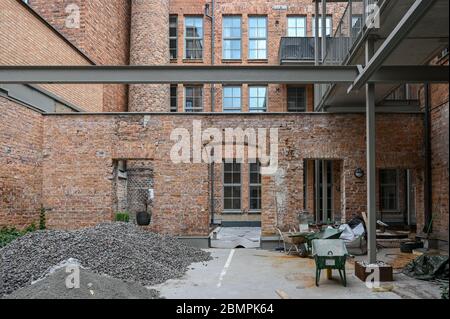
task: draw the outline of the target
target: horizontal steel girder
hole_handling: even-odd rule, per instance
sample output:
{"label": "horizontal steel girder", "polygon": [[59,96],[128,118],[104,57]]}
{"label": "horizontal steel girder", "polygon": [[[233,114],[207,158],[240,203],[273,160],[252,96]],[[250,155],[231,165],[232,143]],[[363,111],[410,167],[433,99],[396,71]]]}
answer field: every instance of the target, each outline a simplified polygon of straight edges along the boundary
{"label": "horizontal steel girder", "polygon": [[[197,84],[208,83],[237,84],[241,83],[258,84],[297,84],[320,83],[352,83],[359,75],[358,66],[0,66],[0,84],[11,83],[33,84],[46,83],[79,83],[156,84]],[[399,83],[448,82],[448,66],[388,66],[379,68],[368,81],[372,83]]]}

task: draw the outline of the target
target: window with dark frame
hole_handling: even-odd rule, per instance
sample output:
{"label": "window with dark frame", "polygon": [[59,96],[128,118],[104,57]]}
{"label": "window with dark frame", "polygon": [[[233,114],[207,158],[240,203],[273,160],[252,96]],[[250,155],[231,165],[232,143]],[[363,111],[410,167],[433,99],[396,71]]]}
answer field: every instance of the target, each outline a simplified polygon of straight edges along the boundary
{"label": "window with dark frame", "polygon": [[203,17],[192,17],[187,16],[189,17],[185,17],[185,59],[203,59]]}
{"label": "window with dark frame", "polygon": [[259,160],[255,163],[249,163],[249,205],[250,210],[257,211],[261,210],[261,175],[260,170],[261,166]]}
{"label": "window with dark frame", "polygon": [[177,112],[178,110],[178,98],[177,89],[178,89],[177,85],[171,85],[170,88],[170,112]]}
{"label": "window with dark frame", "polygon": [[185,112],[202,112],[203,110],[203,88],[200,86],[186,86],[185,89]]}
{"label": "window with dark frame", "polygon": [[382,211],[398,211],[399,207],[399,189],[398,185],[399,179],[399,174],[398,170],[394,169],[381,169],[379,173],[380,179],[380,207]]}
{"label": "window with dark frame", "polygon": [[249,38],[248,59],[267,59],[267,16],[254,16],[249,18],[249,25],[248,30],[249,34]]}
{"label": "window with dark frame", "polygon": [[306,91],[305,87],[288,87],[287,90],[287,106],[288,112],[305,112],[306,110]]}
{"label": "window with dark frame", "polygon": [[169,41],[170,55],[170,59],[175,59],[177,58],[178,50],[178,28],[177,30],[178,22],[178,16],[176,15],[170,15],[169,18]]}
{"label": "window with dark frame", "polygon": [[241,164],[236,162],[228,163],[225,161],[223,164],[223,206],[224,210],[235,211],[241,211]]}
{"label": "window with dark frame", "polygon": [[223,16],[223,59],[241,59],[241,36],[242,38],[241,31],[241,16]]}

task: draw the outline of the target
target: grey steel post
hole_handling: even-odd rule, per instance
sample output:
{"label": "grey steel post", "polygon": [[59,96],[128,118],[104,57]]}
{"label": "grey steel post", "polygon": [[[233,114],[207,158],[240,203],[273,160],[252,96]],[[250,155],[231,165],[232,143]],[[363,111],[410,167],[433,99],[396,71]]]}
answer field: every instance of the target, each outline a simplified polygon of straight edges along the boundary
{"label": "grey steel post", "polygon": [[315,6],[314,25],[314,33],[315,53],[315,64],[316,66],[319,65],[319,59],[320,61],[319,54],[319,39],[318,35],[319,29],[319,0],[316,0],[315,2]]}
{"label": "grey steel post", "polygon": [[[376,184],[376,143],[375,138],[376,134],[375,119],[375,84],[371,83],[367,83],[366,86],[366,140],[367,146],[366,144],[367,178],[367,211],[368,223],[367,228],[368,236],[368,260],[370,264],[377,262],[376,241],[376,188],[375,190]],[[374,53],[374,40],[370,38],[365,42],[365,54],[366,64],[368,62]]]}
{"label": "grey steel post", "polygon": [[322,160],[322,222],[326,222],[328,218],[328,200],[327,202],[328,196],[328,191],[327,184],[328,186],[327,173],[327,162],[326,160]]}
{"label": "grey steel post", "polygon": [[327,5],[326,0],[322,0],[322,13],[321,17],[322,21],[322,27],[321,25],[322,31],[322,57],[321,59],[323,64],[325,62],[326,48],[326,7]]}

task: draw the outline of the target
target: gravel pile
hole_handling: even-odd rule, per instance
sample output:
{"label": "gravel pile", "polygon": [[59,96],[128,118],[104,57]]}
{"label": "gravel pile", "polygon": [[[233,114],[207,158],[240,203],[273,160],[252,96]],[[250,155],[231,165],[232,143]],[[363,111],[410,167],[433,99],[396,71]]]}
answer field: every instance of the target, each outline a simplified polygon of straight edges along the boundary
{"label": "gravel pile", "polygon": [[53,266],[71,258],[78,260],[82,266],[98,274],[105,274],[115,278],[127,281],[136,281],[143,285],[152,285],[164,282],[169,279],[181,277],[191,263],[211,260],[209,253],[187,245],[173,237],[161,235],[143,230],[131,224],[115,222],[117,223],[100,224],[96,227],[73,231],[65,231],[49,230],[30,233],[12,242],[8,245],[0,249],[0,295],[9,294],[18,289],[26,286],[46,275]]}
{"label": "gravel pile", "polygon": [[67,288],[65,282],[67,275],[65,269],[61,269],[47,276],[43,279],[33,284],[17,290],[11,294],[5,296],[5,299],[155,299],[159,298],[159,293],[155,290],[147,288],[135,282],[127,282],[104,275],[101,275],[85,269],[80,268],[80,284],[79,288]]}

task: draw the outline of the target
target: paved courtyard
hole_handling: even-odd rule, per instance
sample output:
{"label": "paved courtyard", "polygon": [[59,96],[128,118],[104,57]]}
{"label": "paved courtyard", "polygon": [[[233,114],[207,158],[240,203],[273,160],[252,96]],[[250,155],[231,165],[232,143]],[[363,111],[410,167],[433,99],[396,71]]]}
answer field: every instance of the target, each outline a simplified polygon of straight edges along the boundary
{"label": "paved courtyard", "polygon": [[[413,279],[401,274],[399,269],[394,269],[394,282],[382,286],[386,288],[384,292],[375,292],[354,276],[354,270],[353,261],[347,261],[347,287],[342,286],[337,273],[333,271],[333,279],[329,281],[323,271],[319,287],[315,287],[315,265],[313,259],[288,256],[281,252],[263,250],[259,249],[219,249],[213,248],[208,250],[212,253],[213,260],[205,264],[193,264],[183,278],[171,280],[152,288],[158,289],[164,298],[184,298],[189,299],[212,298],[235,298],[239,299],[248,298],[256,299],[271,298],[284,298],[301,299],[316,298],[333,299],[337,298],[350,299],[389,299],[412,298],[440,298],[440,289],[437,284]],[[400,267],[408,261],[408,256],[398,255],[398,249],[386,249],[379,253],[380,259],[389,261],[396,267]]]}

